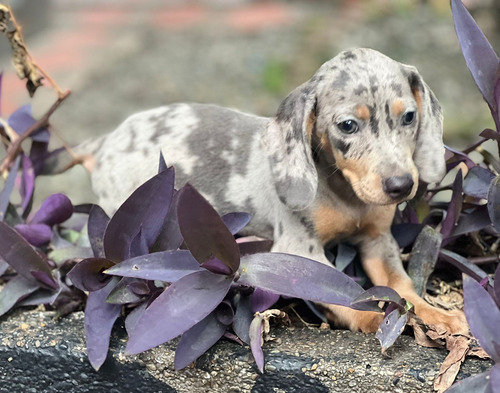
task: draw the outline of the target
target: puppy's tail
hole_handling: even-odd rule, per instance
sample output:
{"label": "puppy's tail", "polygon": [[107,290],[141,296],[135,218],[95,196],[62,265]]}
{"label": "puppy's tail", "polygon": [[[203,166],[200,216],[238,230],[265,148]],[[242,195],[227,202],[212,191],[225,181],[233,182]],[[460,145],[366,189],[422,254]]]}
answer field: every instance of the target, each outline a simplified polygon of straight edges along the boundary
{"label": "puppy's tail", "polygon": [[74,148],[64,147],[59,148],[49,153],[44,157],[41,160],[38,172],[39,175],[50,175],[59,174],[64,172],[76,165],[81,165],[90,172],[92,172],[94,165],[94,153],[99,147],[101,143],[100,139],[96,140],[90,140],[79,145]]}

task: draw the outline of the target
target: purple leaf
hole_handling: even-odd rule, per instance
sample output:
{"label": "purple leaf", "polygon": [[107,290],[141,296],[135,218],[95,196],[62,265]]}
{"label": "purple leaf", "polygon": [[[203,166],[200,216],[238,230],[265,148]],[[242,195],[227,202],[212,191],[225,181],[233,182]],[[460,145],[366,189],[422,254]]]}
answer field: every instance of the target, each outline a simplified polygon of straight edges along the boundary
{"label": "purple leaf", "polygon": [[492,393],[500,393],[500,364],[495,364],[490,371],[490,381],[489,383]]}
{"label": "purple leaf", "polygon": [[16,179],[18,172],[21,158],[19,155],[14,162],[12,166],[5,182],[3,188],[0,192],[0,221],[4,221],[7,210],[12,192],[14,188]]}
{"label": "purple leaf", "polygon": [[22,235],[28,242],[34,246],[39,247],[51,241],[52,235],[52,229],[45,224],[41,223],[39,224],[19,224],[15,226],[16,231]]}
{"label": "purple leaf", "polygon": [[145,232],[141,226],[139,229],[138,233],[136,235],[132,240],[130,244],[130,258],[133,258],[139,256],[148,254],[148,246],[147,241],[145,237]]}
{"label": "purple leaf", "polygon": [[29,295],[41,287],[37,283],[32,280],[26,280],[22,275],[17,275],[7,282],[0,293],[0,316],[4,314],[8,311],[18,302]]}
{"label": "purple leaf", "polygon": [[236,239],[239,249],[241,256],[251,254],[269,252],[271,249],[274,241],[265,239],[253,241],[239,241],[245,238],[239,238],[241,239]]}
{"label": "purple leaf", "polygon": [[31,161],[29,157],[22,153],[22,165],[23,171],[22,171],[20,192],[22,200],[21,208],[24,215],[24,213],[30,204],[32,200],[34,190],[35,174],[33,166]]}
{"label": "purple leaf", "polygon": [[56,271],[55,276],[59,286],[57,290],[49,290],[41,288],[18,303],[19,306],[31,306],[43,304],[48,304],[52,305],[56,300],[63,290],[68,290],[68,288],[65,284],[61,282],[60,276],[60,272]]}
{"label": "purple leaf", "polygon": [[213,257],[202,264],[201,266],[206,269],[214,273],[219,274],[226,275],[230,275],[233,273],[230,268],[230,267],[225,264],[217,258]]}
{"label": "purple leaf", "polygon": [[403,332],[407,322],[408,314],[406,313],[401,314],[399,309],[395,309],[386,316],[385,317],[375,335],[379,340],[381,344],[383,354],[387,349],[393,345],[396,340]]}
{"label": "purple leaf", "polygon": [[179,198],[177,211],[180,229],[188,248],[198,262],[203,263],[214,257],[215,257],[225,264],[234,272],[238,269],[240,256],[238,247],[233,236],[221,219],[219,215],[203,196],[196,191],[189,183],[179,191]]}
{"label": "purple leaf", "polygon": [[[38,282],[33,276],[33,272],[43,272],[49,277],[51,277],[51,269],[47,263],[30,245],[27,241],[12,228],[3,222],[0,222],[0,257],[4,260],[15,270],[26,279],[34,284]],[[54,281],[51,282],[50,288],[57,288],[57,283]]]}
{"label": "purple leaf", "polygon": [[130,336],[131,333],[134,329],[138,320],[141,318],[148,305],[148,302],[144,302],[134,308],[128,315],[125,320],[125,327],[128,335]]}
{"label": "purple leaf", "polygon": [[452,153],[456,156],[457,156],[457,160],[454,161],[447,164],[447,171],[448,171],[457,165],[461,162],[464,162],[468,168],[471,168],[476,166],[477,164],[468,157],[468,155],[460,151],[445,145],[446,150]]}
{"label": "purple leaf", "polygon": [[67,276],[71,281],[74,286],[83,291],[96,291],[101,289],[108,285],[108,283],[112,278],[102,272],[112,266],[115,263],[105,258],[89,258],[81,261],[74,266]]}
{"label": "purple leaf", "polygon": [[413,223],[404,223],[400,224],[396,224],[391,226],[391,231],[400,248],[404,248],[414,243],[418,235],[421,231],[423,227],[423,224]]}
{"label": "purple leaf", "polygon": [[60,193],[52,195],[45,199],[40,208],[29,222],[35,224],[42,223],[51,226],[62,223],[63,222],[70,218],[73,213],[73,206],[68,197]]}
{"label": "purple leaf", "polygon": [[[29,128],[35,124],[36,120],[33,118],[32,113],[31,105],[27,104],[22,106],[10,115],[8,119],[8,123],[10,127],[19,134],[24,134]],[[30,138],[35,141],[40,142],[48,142],[50,135],[46,127],[40,129],[31,135]]]}
{"label": "purple leaf", "polygon": [[496,107],[493,107],[495,108],[491,110],[496,126],[497,130],[496,137],[492,138],[493,139],[497,141],[498,146],[500,146],[500,137],[499,133],[500,131],[499,124],[500,126],[500,120],[499,116],[500,112],[500,82],[499,71],[497,71],[497,79],[494,88],[494,98],[496,103]]}
{"label": "purple leaf", "polygon": [[104,258],[104,250],[103,241],[105,230],[108,224],[110,219],[101,207],[97,205],[93,205],[90,210],[89,214],[88,223],[88,234],[90,243],[95,257]]}
{"label": "purple leaf", "polygon": [[263,342],[263,325],[262,327],[263,319],[258,313],[253,319],[250,325],[249,333],[250,347],[254,358],[258,368],[261,373],[265,372],[264,371],[264,356],[262,348]]}
{"label": "purple leaf", "polygon": [[227,326],[220,322],[216,316],[216,311],[211,313],[201,321],[192,327],[183,334],[176,349],[174,363],[175,370],[179,370],[186,367],[213,346],[224,334]]}
{"label": "purple leaf", "polygon": [[278,294],[258,288],[257,287],[251,297],[252,307],[252,312],[262,312],[268,309],[277,302],[280,297]]}
{"label": "purple leaf", "polygon": [[489,214],[488,209],[486,205],[481,205],[466,214],[462,214],[457,224],[453,229],[449,237],[456,237],[460,235],[472,232],[481,230],[492,224]]}
{"label": "purple leaf", "polygon": [[352,262],[357,254],[357,250],[355,248],[344,243],[339,243],[337,250],[337,254],[335,260],[335,267],[340,271],[344,271],[347,266]]}
{"label": "purple leaf", "polygon": [[155,243],[152,248],[152,251],[156,252],[158,251],[175,250],[179,248],[183,242],[183,238],[179,227],[177,215],[177,208],[179,192],[174,191],[169,211],[162,226],[160,233],[157,238]]}
{"label": "purple leaf", "polygon": [[500,264],[499,264],[496,269],[494,277],[494,292],[497,302],[500,308]]}
{"label": "purple leaf", "polygon": [[168,169],[168,167],[165,160],[162,152],[160,151],[159,163],[158,172],[159,173],[160,173]]}
{"label": "purple leaf", "polygon": [[232,234],[234,235],[241,231],[250,221],[252,217],[250,214],[242,212],[232,212],[234,213],[229,213],[222,216],[221,217],[222,220]]}
{"label": "purple leaf", "polygon": [[0,277],[6,272],[10,265],[1,258],[0,259]]}
{"label": "purple leaf", "polygon": [[202,271],[193,273],[182,278],[171,285],[158,297],[154,300],[139,319],[130,335],[126,350],[127,354],[137,354],[168,341],[180,335],[202,320],[219,305],[227,293],[232,283],[231,278],[206,271]]}
{"label": "purple leaf", "polygon": [[364,310],[381,311],[377,304],[380,302],[391,302],[391,304],[397,304],[398,308],[402,308],[399,305],[401,300],[401,296],[393,289],[389,287],[383,286],[375,286],[370,288],[362,293],[351,302],[351,306],[357,309]]}
{"label": "purple leaf", "polygon": [[451,200],[448,207],[446,215],[442,223],[441,233],[443,236],[443,238],[448,238],[454,228],[460,217],[460,214],[463,202],[462,191],[463,178],[462,177],[462,170],[460,169],[457,174],[454,181],[453,186],[453,190]]}
{"label": "purple leaf", "polygon": [[496,363],[500,363],[500,333],[498,329],[500,325],[500,311],[496,304],[484,288],[476,281],[468,275],[464,275],[463,279],[464,299],[464,309],[471,331],[481,346]]}
{"label": "purple leaf", "polygon": [[479,166],[475,166],[469,170],[464,180],[463,188],[463,192],[467,195],[472,196],[476,198],[487,199],[488,193],[489,188],[492,181],[496,176],[489,170]]}
{"label": "purple leaf", "polygon": [[497,77],[496,77],[499,66],[499,59],[488,41],[472,17],[463,4],[461,0],[451,0],[451,6],[455,27],[463,54],[468,67],[471,72],[475,82],[492,111],[496,112],[496,108],[494,96],[494,88]]}
{"label": "purple leaf", "polygon": [[32,141],[31,148],[30,147],[29,157],[33,167],[35,176],[37,176],[43,172],[44,167],[49,158],[53,156],[56,151],[65,151],[66,149],[62,147],[53,151],[49,153],[48,149],[49,143],[47,142],[42,142]]}
{"label": "purple leaf", "polygon": [[59,287],[58,283],[55,280],[51,273],[48,273],[44,271],[40,271],[33,270],[31,273],[35,279],[39,282],[43,284],[43,286],[54,290],[57,290]]}
{"label": "purple leaf", "polygon": [[134,293],[137,295],[142,296],[149,295],[151,291],[147,281],[146,280],[138,279],[131,279],[132,281],[128,284],[128,288]]}
{"label": "purple leaf", "polygon": [[109,342],[112,328],[121,311],[122,306],[114,304],[107,303],[106,300],[112,290],[118,282],[118,278],[114,278],[103,288],[97,291],[89,293],[85,309],[85,329],[87,353],[91,364],[95,370],[99,370],[106,358],[109,346]]}
{"label": "purple leaf", "polygon": [[[479,135],[480,136],[486,139],[479,141],[473,145],[471,146],[474,146],[473,151],[477,146],[475,145],[481,145],[486,140],[491,139],[496,141],[500,141],[500,133],[494,130],[487,128],[482,131]],[[495,89],[495,98],[498,104],[498,95],[500,91],[497,90],[500,88],[500,84],[498,80]],[[471,150],[469,146],[467,150]]]}
{"label": "purple leaf", "polygon": [[250,297],[242,295],[238,303],[237,303],[235,316],[233,320],[233,330],[237,335],[244,343],[249,344],[250,342],[249,333],[250,325],[253,319],[253,314]]}
{"label": "purple leaf", "polygon": [[240,275],[238,284],[261,288],[281,295],[300,298],[306,300],[349,306],[352,300],[362,293],[363,289],[348,276],[334,268],[316,261],[294,255],[279,253],[250,254],[242,257],[239,271]]}
{"label": "purple leaf", "polygon": [[[132,283],[139,281],[139,279],[125,277],[120,280],[110,293],[106,300],[109,303],[118,304],[122,304],[137,303],[144,299],[133,291],[133,285],[131,288]],[[147,286],[141,279],[140,281],[145,284],[147,288]]]}
{"label": "purple leaf", "polygon": [[116,262],[130,258],[130,246],[138,231],[142,227],[144,231],[144,236],[149,247],[153,245],[157,238],[169,209],[174,188],[174,171],[172,167],[153,177],[138,188],[131,195],[119,208],[109,222],[104,237],[104,247],[106,257]]}
{"label": "purple leaf", "polygon": [[451,251],[445,249],[441,249],[440,253],[440,257],[447,262],[458,268],[461,272],[466,274],[474,278],[475,280],[480,281],[484,278],[489,276],[485,272],[476,265],[470,262],[465,258]]}
{"label": "purple leaf", "polygon": [[487,204],[489,215],[497,233],[500,233],[500,174],[492,182],[489,189],[488,194],[488,202]]}
{"label": "purple leaf", "polygon": [[214,311],[217,318],[221,323],[227,326],[231,325],[233,321],[234,317],[234,311],[230,301],[228,300],[224,300],[224,301],[220,303]]}
{"label": "purple leaf", "polygon": [[189,274],[199,271],[203,271],[198,262],[193,257],[189,251],[185,250],[176,250],[174,251],[165,251],[141,256],[124,261],[106,270],[106,274],[128,277],[140,278],[150,280],[158,280],[168,282],[174,282]]}

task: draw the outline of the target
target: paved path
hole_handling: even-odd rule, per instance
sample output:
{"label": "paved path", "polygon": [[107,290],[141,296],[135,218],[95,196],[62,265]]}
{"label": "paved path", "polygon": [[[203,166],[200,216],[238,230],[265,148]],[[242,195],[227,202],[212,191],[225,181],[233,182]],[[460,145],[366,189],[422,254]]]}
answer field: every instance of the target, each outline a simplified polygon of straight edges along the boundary
{"label": "paved path", "polygon": [[[130,0],[100,2],[90,1],[53,0],[50,4],[49,25],[44,28],[41,35],[28,37],[27,44],[36,62],[41,66],[63,87],[74,89],[74,84],[80,75],[84,75],[91,69],[98,67],[109,60],[110,52],[117,50],[116,44],[122,42],[124,36],[134,34],[134,30],[142,30],[146,27],[157,32],[177,32],[181,30],[196,29],[201,26],[216,25],[220,29],[232,29],[235,34],[244,33],[248,34],[293,23],[296,16],[296,10],[293,6],[280,2],[271,1],[259,3],[234,0],[207,2],[190,2],[150,0],[146,1]],[[21,105],[29,101],[29,97],[22,87],[24,83],[18,79],[11,67],[5,66],[6,55],[2,54],[1,60],[5,69],[3,79],[3,90],[8,98],[2,103],[2,113],[9,114]],[[18,19],[23,20],[23,14]]]}

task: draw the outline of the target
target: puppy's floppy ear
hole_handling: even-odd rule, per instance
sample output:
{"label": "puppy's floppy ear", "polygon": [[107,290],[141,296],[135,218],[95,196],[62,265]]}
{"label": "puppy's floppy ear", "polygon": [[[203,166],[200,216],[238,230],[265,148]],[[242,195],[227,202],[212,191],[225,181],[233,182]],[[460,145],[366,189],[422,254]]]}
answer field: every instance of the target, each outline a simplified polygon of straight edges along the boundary
{"label": "puppy's floppy ear", "polygon": [[442,137],[443,135],[443,118],[440,104],[434,94],[423,80],[415,67],[405,66],[409,83],[416,101],[419,113],[419,128],[417,132],[416,148],[413,157],[414,162],[419,172],[419,176],[421,180],[427,183],[437,182],[441,181],[446,172],[445,155],[445,150]]}
{"label": "puppy's floppy ear", "polygon": [[263,146],[268,155],[271,170],[276,190],[280,199],[285,205],[294,210],[302,210],[309,206],[315,198],[318,184],[318,177],[312,155],[310,142],[315,120],[315,108],[316,102],[315,85],[314,81],[308,81],[291,92],[280,105],[276,115],[270,122],[264,132],[262,139]]}

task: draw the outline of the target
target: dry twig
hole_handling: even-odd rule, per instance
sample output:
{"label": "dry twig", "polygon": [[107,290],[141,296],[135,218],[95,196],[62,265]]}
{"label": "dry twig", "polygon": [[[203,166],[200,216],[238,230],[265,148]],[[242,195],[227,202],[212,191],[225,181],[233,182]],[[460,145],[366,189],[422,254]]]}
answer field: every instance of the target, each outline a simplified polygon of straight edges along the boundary
{"label": "dry twig", "polygon": [[11,45],[12,51],[12,61],[17,74],[20,79],[26,79],[26,87],[31,97],[33,96],[37,88],[42,85],[42,80],[46,79],[56,91],[58,96],[56,101],[45,114],[26,131],[20,136],[14,135],[10,135],[0,123],[0,127],[4,129],[2,135],[7,146],[7,155],[0,165],[0,174],[3,174],[9,167],[21,150],[21,146],[22,142],[39,129],[48,126],[50,116],[57,108],[70,94],[70,90],[62,91],[54,81],[34,60],[30,54],[25,43],[22,33],[22,28],[17,22],[10,7],[0,4],[0,31],[6,35]]}

